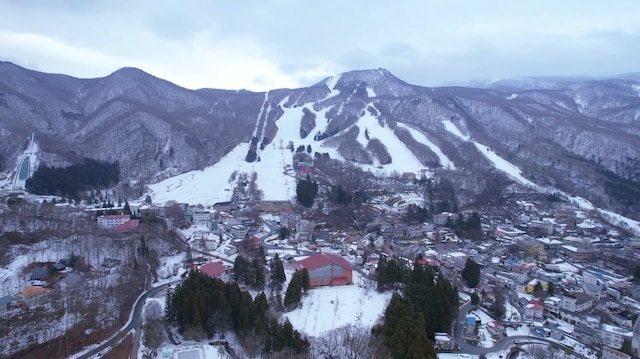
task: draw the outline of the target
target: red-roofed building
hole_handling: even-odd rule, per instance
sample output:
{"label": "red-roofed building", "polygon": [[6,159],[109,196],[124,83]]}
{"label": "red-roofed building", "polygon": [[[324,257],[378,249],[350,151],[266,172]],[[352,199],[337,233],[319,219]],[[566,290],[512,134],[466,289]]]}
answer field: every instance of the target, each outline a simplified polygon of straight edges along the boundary
{"label": "red-roofed building", "polygon": [[310,287],[324,286],[326,285],[335,286],[352,284],[352,267],[350,263],[342,257],[327,253],[319,253],[298,262],[297,265],[298,269],[306,268],[309,273],[310,283]]}
{"label": "red-roofed building", "polygon": [[225,279],[228,272],[228,270],[222,262],[211,262],[201,266],[199,270],[203,273],[209,276],[221,279]]}
{"label": "red-roofed building", "polygon": [[415,260],[414,264],[418,264],[423,266],[432,267],[438,267],[438,261],[432,258],[426,258],[419,260]]}
{"label": "red-roofed building", "polygon": [[132,219],[116,227],[117,232],[124,232],[122,233],[130,232],[138,228],[139,224],[139,219]]}
{"label": "red-roofed building", "polygon": [[529,319],[543,319],[544,310],[544,306],[542,305],[537,301],[530,301],[527,305],[525,309],[525,317]]}

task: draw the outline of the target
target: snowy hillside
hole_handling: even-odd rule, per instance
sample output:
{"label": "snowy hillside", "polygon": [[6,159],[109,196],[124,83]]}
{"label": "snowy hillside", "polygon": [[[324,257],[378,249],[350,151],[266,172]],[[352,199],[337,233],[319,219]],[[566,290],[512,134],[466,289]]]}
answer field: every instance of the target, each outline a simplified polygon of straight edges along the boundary
{"label": "snowy hillside", "polygon": [[[503,172],[515,183],[530,187],[552,185],[573,196],[579,196],[615,212],[639,219],[640,148],[638,144],[640,109],[639,83],[636,77],[600,79],[575,78],[571,79],[547,78],[497,82],[485,88],[444,87],[426,88],[405,82],[384,69],[355,70],[332,76],[306,88],[272,90],[265,93],[212,89],[188,90],[134,68],[123,68],[103,78],[83,79],[34,71],[0,61],[0,173],[10,172],[28,144],[28,136],[35,132],[39,147],[38,158],[49,166],[66,166],[88,158],[119,163],[123,185],[140,184],[135,195],[141,195],[146,184],[167,180],[151,186],[156,203],[169,199],[209,203],[229,198],[226,182],[233,171],[256,172],[265,199],[288,199],[292,197],[289,146],[311,146],[312,155],[325,153],[381,176],[393,172],[436,173],[466,191],[461,202],[473,203],[496,173]],[[0,182],[7,186],[7,175],[0,175]],[[192,194],[184,188],[196,188]]]}
{"label": "snowy hillside", "polygon": [[[301,140],[300,131],[304,107],[286,108],[282,106],[289,98],[285,98],[278,106],[284,111],[275,123],[277,130],[276,135],[264,149],[256,151],[259,160],[249,163],[244,160],[249,149],[249,143],[243,143],[237,146],[217,163],[202,170],[191,171],[150,185],[151,193],[154,203],[162,204],[170,200],[182,202],[207,205],[230,200],[234,183],[229,180],[234,172],[257,173],[258,188],[263,192],[263,200],[291,200],[295,195],[296,178],[293,169],[293,152],[287,147],[291,141],[295,145],[311,146],[314,151],[329,154],[333,159],[347,160],[341,152],[339,147],[328,139],[323,141],[314,141],[309,137]],[[358,130],[357,143],[365,149],[370,141],[376,139],[385,145],[392,162],[385,164],[374,158],[372,164],[356,163],[361,169],[382,175],[388,175],[394,172],[401,173],[406,172],[417,173],[426,168],[397,136],[391,128],[383,121],[366,111],[355,123],[340,133],[345,133],[354,128]],[[416,141],[427,144],[437,155],[441,162],[450,169],[455,169],[455,165],[440,149],[418,130],[404,125],[397,125],[408,130]],[[313,112],[320,123],[326,123],[325,115],[328,109],[316,110],[306,110]],[[254,134],[259,131],[257,125]]]}

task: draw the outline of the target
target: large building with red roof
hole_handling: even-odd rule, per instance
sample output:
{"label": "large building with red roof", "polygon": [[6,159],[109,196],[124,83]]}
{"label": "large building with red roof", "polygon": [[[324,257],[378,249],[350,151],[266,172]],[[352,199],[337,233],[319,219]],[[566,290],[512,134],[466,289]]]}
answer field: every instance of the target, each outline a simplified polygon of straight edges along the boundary
{"label": "large building with red roof", "polygon": [[225,280],[228,270],[222,262],[211,262],[200,266],[199,270],[210,277],[213,277]]}
{"label": "large building with red roof", "polygon": [[309,274],[311,287],[324,286],[336,286],[352,284],[352,267],[350,263],[342,257],[327,253],[319,253],[298,262],[297,265],[298,269],[306,268]]}

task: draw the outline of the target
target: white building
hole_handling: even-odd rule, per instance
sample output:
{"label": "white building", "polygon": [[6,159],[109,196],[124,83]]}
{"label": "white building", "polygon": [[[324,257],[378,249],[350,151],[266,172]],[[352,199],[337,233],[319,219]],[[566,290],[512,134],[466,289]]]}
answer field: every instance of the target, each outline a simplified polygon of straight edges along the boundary
{"label": "white building", "polygon": [[602,324],[596,331],[596,335],[599,342],[615,349],[621,349],[625,339],[631,341],[633,337],[633,332],[630,330],[611,325],[606,324]]}
{"label": "white building", "polygon": [[200,225],[209,226],[211,223],[211,213],[209,212],[203,211],[201,212],[194,212],[192,216],[193,220],[194,225]]}
{"label": "white building", "polygon": [[232,239],[241,240],[245,239],[248,233],[248,228],[242,225],[234,225],[229,228],[229,234],[234,238]]}
{"label": "white building", "polygon": [[104,228],[115,228],[120,226],[130,221],[131,220],[129,215],[104,215],[98,217],[97,220],[99,227]]}
{"label": "white building", "polygon": [[584,293],[577,292],[579,293],[564,294],[562,298],[562,309],[566,311],[575,312],[581,312],[591,308],[594,304],[593,297],[592,297]]}

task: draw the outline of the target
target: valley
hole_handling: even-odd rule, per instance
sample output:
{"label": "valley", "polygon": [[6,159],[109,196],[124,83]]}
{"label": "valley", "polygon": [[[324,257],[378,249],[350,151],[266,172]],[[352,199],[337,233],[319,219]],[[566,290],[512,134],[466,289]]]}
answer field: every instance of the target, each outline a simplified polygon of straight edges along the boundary
{"label": "valley", "polygon": [[[383,69],[353,71],[330,77],[308,87],[261,92],[207,89],[187,90],[137,69],[123,68],[104,78],[84,79],[41,73],[0,62],[0,173],[1,318],[5,323],[0,357],[93,358],[128,351],[130,358],[189,357],[224,358],[393,357],[414,343],[394,332],[424,333],[424,353],[500,358],[522,350],[533,354],[562,349],[568,357],[595,358],[609,351],[626,354],[638,350],[640,299],[637,250],[640,233],[640,181],[637,113],[640,109],[637,78],[552,79],[542,82],[496,82],[481,88],[446,87],[428,88],[408,84]],[[31,179],[40,166],[66,167],[83,163],[86,157],[117,169],[116,180],[90,185],[73,193],[34,195]],[[302,288],[295,278],[303,272],[322,285]],[[216,292],[215,303],[189,302],[194,296],[209,297]],[[416,285],[417,278],[431,278],[434,287]],[[438,313],[429,310],[450,303],[456,308]],[[469,279],[467,271],[477,264],[477,280]],[[404,320],[393,320],[397,312],[410,313]],[[427,301],[420,309],[406,304]]]}

